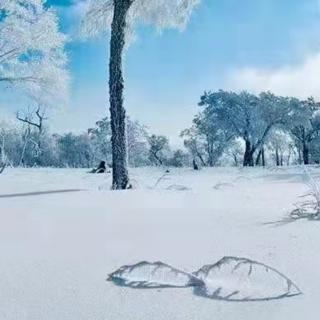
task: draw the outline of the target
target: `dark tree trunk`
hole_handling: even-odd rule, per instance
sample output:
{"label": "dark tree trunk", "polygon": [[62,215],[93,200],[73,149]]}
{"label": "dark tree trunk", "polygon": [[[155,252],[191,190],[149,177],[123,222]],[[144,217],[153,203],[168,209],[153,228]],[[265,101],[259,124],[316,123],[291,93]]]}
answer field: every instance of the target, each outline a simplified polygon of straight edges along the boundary
{"label": "dark tree trunk", "polygon": [[123,48],[124,50],[125,40],[126,17],[131,4],[133,0],[119,0],[114,2],[114,14],[111,29],[110,52],[109,75],[110,112],[111,116],[112,142],[112,158],[113,176],[112,189],[127,189],[129,180],[127,165],[127,153],[126,130],[126,112],[123,105],[123,94],[124,84],[122,68]]}
{"label": "dark tree trunk", "polygon": [[254,160],[253,158],[254,150],[250,142],[251,141],[246,140],[245,143],[245,152],[244,157],[243,166],[254,166]]}
{"label": "dark tree trunk", "polygon": [[162,166],[163,165],[163,161],[162,160],[157,154],[158,153],[153,153],[153,155],[156,160],[157,162],[158,160],[159,165]]}
{"label": "dark tree trunk", "polygon": [[302,163],[302,161],[301,148],[299,144],[298,151],[298,162],[300,166]]}
{"label": "dark tree trunk", "polygon": [[197,155],[200,160],[203,167],[207,166],[206,165],[206,164],[201,154],[199,153],[197,153]]}
{"label": "dark tree trunk", "polygon": [[259,151],[258,156],[257,156],[255,164],[256,166],[261,165],[264,167],[265,165],[265,157],[264,148],[262,147]]}
{"label": "dark tree trunk", "polygon": [[305,165],[308,165],[309,163],[309,149],[306,143],[304,143],[303,146],[303,151],[302,149],[303,157],[303,161]]}
{"label": "dark tree trunk", "polygon": [[276,166],[280,166],[280,160],[279,155],[278,148],[276,148]]}
{"label": "dark tree trunk", "polygon": [[260,165],[262,154],[262,149],[260,149],[256,159],[255,164],[256,166]]}
{"label": "dark tree trunk", "polygon": [[195,170],[199,170],[199,168],[194,158],[193,163],[193,169]]}
{"label": "dark tree trunk", "polygon": [[264,168],[266,164],[265,161],[265,152],[263,147],[262,150],[261,156],[262,160],[262,165]]}
{"label": "dark tree trunk", "polygon": [[212,143],[208,143],[207,151],[208,153],[208,166],[210,167],[214,167],[214,163],[215,161],[214,156],[213,145]]}
{"label": "dark tree trunk", "polygon": [[2,174],[6,167],[6,163],[3,163],[0,167],[0,174]]}
{"label": "dark tree trunk", "polygon": [[214,167],[214,160],[212,155],[209,155],[208,163],[208,167]]}

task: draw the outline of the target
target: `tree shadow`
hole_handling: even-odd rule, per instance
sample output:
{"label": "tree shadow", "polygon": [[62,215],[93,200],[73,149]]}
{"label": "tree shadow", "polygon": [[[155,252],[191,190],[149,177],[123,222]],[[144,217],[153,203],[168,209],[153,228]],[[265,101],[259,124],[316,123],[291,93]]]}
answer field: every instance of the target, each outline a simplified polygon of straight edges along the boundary
{"label": "tree shadow", "polygon": [[272,174],[263,175],[259,177],[265,180],[281,182],[294,183],[300,183],[305,181],[305,176],[304,178],[303,174],[297,173],[270,173]]}
{"label": "tree shadow", "polygon": [[60,190],[55,190],[39,191],[22,193],[4,194],[0,194],[0,198],[15,198],[22,197],[37,196],[55,194],[66,193],[70,193],[84,191],[83,189],[62,189]]}
{"label": "tree shadow", "polygon": [[319,223],[320,219],[319,216],[315,214],[305,214],[307,215],[293,216],[283,217],[282,219],[275,221],[265,222],[261,224],[264,225],[268,225],[276,227],[284,226],[285,225],[296,222],[300,220],[314,221],[318,221]]}
{"label": "tree shadow", "polygon": [[299,219],[295,219],[291,217],[283,217],[282,219],[274,221],[270,221],[261,223],[261,225],[268,226],[278,227],[286,225],[294,222]]}

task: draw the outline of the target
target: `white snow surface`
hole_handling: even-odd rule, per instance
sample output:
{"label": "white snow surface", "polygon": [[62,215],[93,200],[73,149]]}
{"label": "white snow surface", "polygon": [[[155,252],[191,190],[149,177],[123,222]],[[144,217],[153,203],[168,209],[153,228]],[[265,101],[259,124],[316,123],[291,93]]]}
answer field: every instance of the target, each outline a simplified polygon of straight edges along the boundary
{"label": "white snow surface", "polygon": [[[164,176],[165,168],[153,168],[132,169],[131,174],[134,190],[110,192],[111,174],[95,175],[87,174],[86,170],[66,169],[6,169],[0,177],[0,320],[167,320],[173,319],[190,320],[274,320],[318,319],[319,310],[318,305],[320,285],[320,224],[316,221],[301,220],[286,224],[265,224],[286,218],[306,189],[302,167],[292,167],[279,170],[261,169],[214,168],[195,171],[188,169],[171,169],[169,174]],[[192,272],[207,264],[213,264],[225,256],[244,257],[261,262],[278,270],[299,286],[303,294],[295,297],[265,302],[227,302],[208,299],[192,294],[191,288],[142,290],[119,287],[106,280],[109,274],[123,265],[134,264],[140,261],[162,261],[187,272]],[[310,169],[313,176],[320,174],[320,168],[314,167]],[[71,189],[80,191],[64,192]]]}

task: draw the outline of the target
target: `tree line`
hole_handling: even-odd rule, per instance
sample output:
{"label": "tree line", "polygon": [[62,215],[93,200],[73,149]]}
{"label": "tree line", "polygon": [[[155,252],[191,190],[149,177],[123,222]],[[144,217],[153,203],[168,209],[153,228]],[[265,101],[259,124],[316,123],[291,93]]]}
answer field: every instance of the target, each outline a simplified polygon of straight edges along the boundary
{"label": "tree line", "polygon": [[[0,165],[5,163],[14,167],[18,166],[23,167],[53,167],[86,168],[95,167],[100,161],[104,161],[112,168],[112,136],[110,119],[107,117],[96,122],[93,127],[80,134],[76,134],[71,132],[62,134],[50,133],[49,120],[41,109],[37,107],[34,111],[25,113],[17,113],[15,123],[0,121]],[[188,165],[189,158],[187,152],[179,149],[175,150],[170,147],[168,138],[161,135],[150,134],[145,126],[141,125],[138,121],[133,121],[127,117],[126,126],[126,140],[128,152],[128,162],[131,167],[150,166],[173,166],[180,167]]]}
{"label": "tree line", "polygon": [[[305,100],[289,97],[283,97],[267,92],[256,95],[245,92],[236,93],[221,90],[216,92],[205,92],[200,98],[199,113],[195,115],[191,126],[181,132],[184,148],[171,148],[169,139],[163,135],[150,134],[146,126],[129,118],[126,119],[126,147],[128,151],[128,162],[130,167],[151,166],[172,166],[176,167],[193,166],[194,168],[232,165],[237,166],[260,166],[320,163],[320,103],[311,97]],[[16,124],[0,123],[0,162],[15,166],[62,167],[85,168],[93,167],[103,160],[112,168],[112,128],[110,119],[106,117],[96,122],[93,127],[80,134],[70,133],[60,134],[50,133],[48,119],[43,109],[37,107],[32,111],[16,113]]]}

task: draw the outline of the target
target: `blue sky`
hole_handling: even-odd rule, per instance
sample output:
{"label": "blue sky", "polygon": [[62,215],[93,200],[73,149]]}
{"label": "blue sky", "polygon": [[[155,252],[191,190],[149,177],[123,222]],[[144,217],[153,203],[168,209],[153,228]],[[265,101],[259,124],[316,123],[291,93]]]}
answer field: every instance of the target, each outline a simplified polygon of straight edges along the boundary
{"label": "blue sky", "polygon": [[[150,131],[168,135],[175,142],[180,131],[190,125],[192,117],[198,109],[197,103],[204,90],[227,89],[241,89],[242,82],[246,89],[257,91],[271,88],[281,92],[285,88],[297,92],[290,82],[291,74],[301,73],[302,79],[309,60],[316,60],[308,69],[314,70],[320,63],[315,57],[320,53],[320,5],[318,0],[203,0],[195,11],[188,26],[184,32],[173,30],[164,31],[161,35],[151,28],[139,28],[137,41],[127,50],[125,62],[126,96],[125,104],[129,115],[150,127]],[[92,126],[95,121],[107,114],[108,100],[107,80],[108,76],[108,38],[93,39],[87,42],[81,41],[75,36],[81,10],[74,1],[50,0],[50,4],[56,6],[60,17],[62,30],[75,38],[68,46],[72,84],[71,101],[69,107],[52,117],[53,130],[64,131],[72,130],[80,131]],[[270,80],[270,87],[264,88],[265,79]],[[283,73],[287,74],[285,80],[279,81],[283,78]],[[295,81],[300,84],[299,76]]]}

